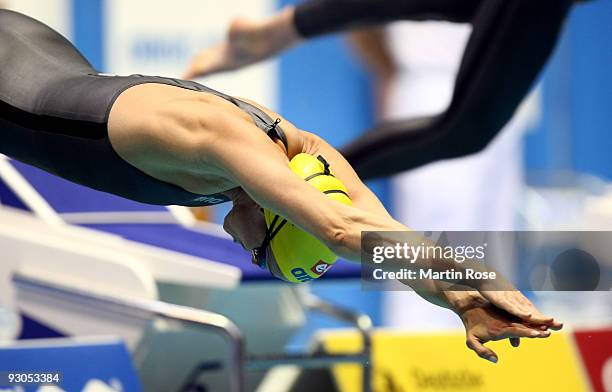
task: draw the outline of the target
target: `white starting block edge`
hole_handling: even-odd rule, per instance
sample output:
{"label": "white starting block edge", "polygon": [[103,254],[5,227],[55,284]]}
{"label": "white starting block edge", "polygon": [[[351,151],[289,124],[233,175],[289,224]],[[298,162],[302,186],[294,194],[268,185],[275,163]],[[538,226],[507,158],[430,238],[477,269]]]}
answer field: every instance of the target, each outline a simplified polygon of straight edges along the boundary
{"label": "white starting block edge", "polygon": [[[190,230],[216,236],[221,240],[230,238],[217,225],[200,223],[196,221],[186,208],[174,206],[169,208],[168,212],[154,214],[148,213],[101,213],[67,214],[58,214],[11,164],[7,157],[0,153],[0,176],[7,185],[18,193],[20,198],[34,213],[38,220],[27,214],[18,214],[19,210],[0,206],[0,224],[28,225],[34,234],[44,230],[43,225],[47,225],[47,231],[57,230],[57,235],[73,238],[92,246],[103,246],[112,251],[139,258],[141,263],[146,265],[156,281],[190,286],[229,289],[237,287],[240,283],[242,274],[239,268],[215,261],[128,240],[108,233],[66,224],[66,219],[72,223],[119,223],[128,219],[130,223],[137,223],[142,220],[154,223],[174,223]],[[30,221],[26,222],[29,216]]]}
{"label": "white starting block edge", "polygon": [[63,224],[50,225],[25,212],[7,207],[0,207],[0,228],[6,235],[19,237],[23,240],[37,242],[45,238],[53,243],[69,242],[73,245],[66,248],[66,252],[70,252],[72,247],[76,249],[85,247],[93,252],[97,250],[111,255],[134,259],[134,264],[142,266],[153,276],[154,280],[160,282],[202,287],[228,289],[235,288],[240,284],[241,272],[239,268],[214,261],[128,240],[115,235],[91,229]]}

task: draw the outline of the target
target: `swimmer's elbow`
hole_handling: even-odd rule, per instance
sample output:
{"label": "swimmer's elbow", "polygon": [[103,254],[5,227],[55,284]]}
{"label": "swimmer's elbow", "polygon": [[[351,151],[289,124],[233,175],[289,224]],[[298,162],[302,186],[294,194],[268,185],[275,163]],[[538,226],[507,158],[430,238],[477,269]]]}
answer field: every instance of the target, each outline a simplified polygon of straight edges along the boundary
{"label": "swimmer's elbow", "polygon": [[301,146],[303,150],[299,152],[319,151],[321,147],[325,142],[321,137],[313,133],[303,130],[299,131],[301,138],[302,144]]}
{"label": "swimmer's elbow", "polygon": [[327,229],[324,235],[324,242],[334,253],[338,254],[342,254],[346,248],[347,228],[337,226]]}
{"label": "swimmer's elbow", "polygon": [[346,217],[341,214],[335,214],[329,217],[330,218],[322,232],[320,239],[323,241],[328,248],[341,257],[347,255],[347,251],[351,248],[350,244],[351,232],[351,228],[355,226],[350,223],[349,217]]}

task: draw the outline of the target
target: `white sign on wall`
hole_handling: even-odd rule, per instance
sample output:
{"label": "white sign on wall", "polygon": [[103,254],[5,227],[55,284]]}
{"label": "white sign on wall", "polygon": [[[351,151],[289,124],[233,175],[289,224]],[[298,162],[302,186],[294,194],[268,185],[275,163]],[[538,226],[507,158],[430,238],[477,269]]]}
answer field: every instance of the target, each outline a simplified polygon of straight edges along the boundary
{"label": "white sign on wall", "polygon": [[[107,71],[119,74],[139,74],[178,77],[183,73],[191,58],[198,50],[212,45],[223,39],[230,22],[236,16],[261,18],[275,10],[276,0],[229,0],[223,1],[201,0],[183,0],[172,2],[157,0],[106,0],[105,53]],[[203,84],[231,95],[249,98],[272,108],[276,107],[276,98],[277,74],[274,62],[268,62],[239,71],[228,73],[199,80]]]}

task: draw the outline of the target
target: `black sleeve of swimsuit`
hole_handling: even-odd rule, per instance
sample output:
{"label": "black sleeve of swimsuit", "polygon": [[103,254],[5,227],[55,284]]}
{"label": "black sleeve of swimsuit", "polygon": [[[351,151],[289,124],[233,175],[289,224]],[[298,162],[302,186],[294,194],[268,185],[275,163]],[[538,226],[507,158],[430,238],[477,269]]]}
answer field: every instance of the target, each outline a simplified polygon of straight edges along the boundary
{"label": "black sleeve of swimsuit", "polygon": [[307,0],[296,6],[294,23],[298,32],[305,38],[366,26],[399,20],[444,20],[456,22],[469,22],[482,0]]}

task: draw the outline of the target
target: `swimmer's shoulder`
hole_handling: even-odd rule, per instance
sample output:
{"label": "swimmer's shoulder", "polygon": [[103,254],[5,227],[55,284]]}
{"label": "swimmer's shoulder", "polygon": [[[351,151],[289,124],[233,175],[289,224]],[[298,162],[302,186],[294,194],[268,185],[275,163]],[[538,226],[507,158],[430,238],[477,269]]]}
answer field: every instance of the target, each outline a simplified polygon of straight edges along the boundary
{"label": "swimmer's shoulder", "polygon": [[[167,132],[169,128],[177,132],[181,130],[192,132],[207,129],[214,130],[214,124],[221,124],[220,117],[228,118],[239,117],[249,120],[249,116],[230,102],[223,98],[208,92],[189,89],[173,85],[152,82],[135,85],[123,91],[116,99],[111,109],[109,119],[109,128],[119,125],[122,129],[139,130],[143,132],[149,132],[157,129],[160,132]],[[209,127],[202,127],[208,123]]]}
{"label": "swimmer's shoulder", "polygon": [[304,152],[304,140],[305,132],[296,127],[296,126],[276,112],[247,98],[237,97],[237,98],[258,108],[268,115],[271,119],[280,119],[280,125],[286,137],[289,150],[287,153],[290,159],[297,154]]}

